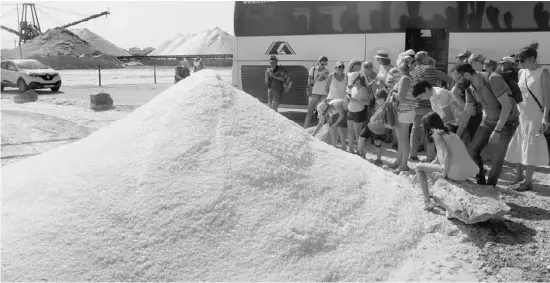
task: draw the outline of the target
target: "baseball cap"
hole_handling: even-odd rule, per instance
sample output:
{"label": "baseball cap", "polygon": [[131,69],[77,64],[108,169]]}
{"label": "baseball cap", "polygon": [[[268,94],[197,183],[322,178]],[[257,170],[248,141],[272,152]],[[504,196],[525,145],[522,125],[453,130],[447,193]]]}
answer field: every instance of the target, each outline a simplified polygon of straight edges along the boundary
{"label": "baseball cap", "polygon": [[270,56],[269,61],[276,60],[274,61],[278,61],[278,58],[275,56]]}
{"label": "baseball cap", "polygon": [[503,57],[501,61],[499,62],[500,64],[505,63],[515,63],[515,59],[512,57]]}
{"label": "baseball cap", "polygon": [[454,57],[458,59],[465,58],[470,57],[470,56],[472,53],[467,49],[462,49],[457,56]]}

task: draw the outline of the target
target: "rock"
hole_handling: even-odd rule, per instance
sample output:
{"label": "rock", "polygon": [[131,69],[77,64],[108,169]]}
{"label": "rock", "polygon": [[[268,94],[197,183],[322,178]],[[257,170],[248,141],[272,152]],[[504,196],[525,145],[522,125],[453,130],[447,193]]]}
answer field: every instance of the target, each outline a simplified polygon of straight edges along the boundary
{"label": "rock", "polygon": [[94,95],[90,95],[90,105],[91,109],[96,110],[104,110],[109,109],[113,107],[113,100],[109,94],[101,92]]}
{"label": "rock", "polygon": [[33,102],[38,100],[38,95],[35,91],[31,89],[19,94],[14,97],[14,102],[17,103],[22,103]]}
{"label": "rock", "polygon": [[447,218],[455,218],[467,224],[472,224],[485,221],[492,219],[502,218],[510,209],[500,198],[498,191],[494,187],[488,186],[479,186],[470,181],[458,182],[446,179],[438,179],[433,188],[433,197],[435,202],[440,206],[446,209],[447,213]]}
{"label": "rock", "polygon": [[[314,137],[315,137],[328,144],[332,144],[331,143],[329,132],[329,126],[328,124],[324,124]],[[307,132],[311,135],[312,135],[314,131],[317,126],[313,127],[311,127],[306,129]]]}

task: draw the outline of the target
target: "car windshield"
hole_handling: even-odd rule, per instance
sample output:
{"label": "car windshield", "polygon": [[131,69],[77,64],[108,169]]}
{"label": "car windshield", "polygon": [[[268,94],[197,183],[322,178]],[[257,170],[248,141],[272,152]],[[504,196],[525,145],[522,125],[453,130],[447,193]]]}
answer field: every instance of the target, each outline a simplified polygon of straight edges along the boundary
{"label": "car windshield", "polygon": [[45,69],[49,68],[45,65],[39,62],[39,61],[30,60],[28,61],[23,61],[17,62],[15,63],[18,68],[23,69],[29,70],[30,69]]}

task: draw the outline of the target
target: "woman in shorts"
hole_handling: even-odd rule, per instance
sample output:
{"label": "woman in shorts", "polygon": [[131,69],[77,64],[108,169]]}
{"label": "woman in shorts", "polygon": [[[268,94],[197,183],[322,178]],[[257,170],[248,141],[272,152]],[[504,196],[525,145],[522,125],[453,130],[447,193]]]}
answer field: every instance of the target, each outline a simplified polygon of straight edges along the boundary
{"label": "woman in shorts", "polygon": [[[344,63],[340,61],[335,65],[335,71],[328,76],[327,81],[325,88],[326,93],[328,93],[327,100],[339,99],[343,100],[346,96],[347,84],[347,75],[344,71],[345,67]],[[341,146],[345,151],[346,146],[347,126],[346,118],[347,113],[343,118],[343,119],[337,127],[331,128],[330,135],[334,146],[336,143],[337,134],[340,138]]]}
{"label": "woman in shorts", "polygon": [[321,56],[318,61],[316,66],[311,68],[309,74],[308,81],[308,85],[311,89],[311,92],[308,98],[308,107],[306,116],[304,124],[304,128],[308,128],[310,124],[313,113],[316,108],[318,104],[325,100],[327,96],[326,87],[327,79],[330,73],[329,69],[326,67],[328,63],[328,58],[325,56]]}
{"label": "woman in shorts", "polygon": [[[342,126],[346,124],[346,113],[348,110],[349,100],[345,98],[343,99],[338,99],[326,100],[319,104],[317,108],[319,123],[315,130],[313,135],[315,135],[325,122],[328,121],[330,127],[330,131],[337,131],[341,139],[345,140],[346,129]],[[331,142],[332,146],[337,147],[336,142],[336,138],[331,135]],[[345,151],[346,144],[342,142],[341,149]]]}
{"label": "woman in shorts", "polygon": [[359,72],[353,72],[349,77],[352,82],[352,88],[348,97],[350,101],[348,107],[347,119],[348,135],[348,150],[350,153],[354,153],[353,149],[355,140],[360,141],[360,134],[364,126],[365,121],[367,121],[367,106],[373,98],[372,94],[365,84],[365,78],[361,76]]}
{"label": "woman in shorts", "polygon": [[398,174],[403,171],[409,171],[408,162],[410,151],[410,127],[414,120],[416,115],[415,110],[417,100],[412,94],[413,85],[410,75],[412,60],[407,54],[402,53],[400,55],[398,67],[400,72],[402,75],[398,82],[395,85],[392,91],[393,101],[397,101],[398,123],[394,130],[396,131],[398,140],[398,159],[389,167],[396,170],[394,172]]}

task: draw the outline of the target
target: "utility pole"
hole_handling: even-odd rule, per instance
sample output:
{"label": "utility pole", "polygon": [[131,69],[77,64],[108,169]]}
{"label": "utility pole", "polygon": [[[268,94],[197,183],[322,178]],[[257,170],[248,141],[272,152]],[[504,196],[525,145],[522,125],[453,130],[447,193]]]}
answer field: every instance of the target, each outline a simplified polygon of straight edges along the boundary
{"label": "utility pole", "polygon": [[[21,25],[19,17],[19,14],[18,3],[16,3],[17,7],[17,15],[18,25],[19,33],[21,33]],[[20,59],[23,59],[21,43],[21,38],[19,38],[19,47]]]}

